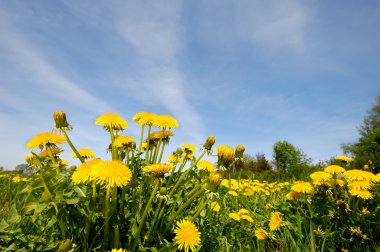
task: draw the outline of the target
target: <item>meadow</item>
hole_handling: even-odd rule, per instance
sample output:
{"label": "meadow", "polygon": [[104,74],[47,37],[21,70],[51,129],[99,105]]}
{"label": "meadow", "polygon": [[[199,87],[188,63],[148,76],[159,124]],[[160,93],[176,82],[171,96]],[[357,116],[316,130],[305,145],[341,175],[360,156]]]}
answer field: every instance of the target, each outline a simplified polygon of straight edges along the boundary
{"label": "meadow", "polygon": [[[104,128],[104,136],[110,140],[109,146],[105,146],[109,154],[109,160],[101,160],[88,148],[76,148],[68,136],[73,127],[68,123],[64,111],[54,111],[55,132],[42,132],[35,135],[26,145],[32,152],[25,157],[32,175],[5,172],[0,175],[0,250],[5,251],[256,251],[374,251],[380,246],[380,174],[350,167],[351,158],[339,155],[333,164],[328,164],[310,172],[301,181],[278,176],[274,181],[259,180],[254,175],[242,177],[231,172],[243,158],[245,148],[241,144],[235,147],[219,144],[214,136],[210,136],[200,145],[184,143],[169,156],[163,156],[178,125],[176,118],[142,111],[133,116],[133,122],[141,126],[140,139],[135,139],[122,133],[128,126],[128,122],[116,114],[108,113],[98,117],[94,123]],[[77,167],[60,158],[62,151],[68,151],[82,163]],[[60,146],[67,143],[69,147],[65,150]]]}

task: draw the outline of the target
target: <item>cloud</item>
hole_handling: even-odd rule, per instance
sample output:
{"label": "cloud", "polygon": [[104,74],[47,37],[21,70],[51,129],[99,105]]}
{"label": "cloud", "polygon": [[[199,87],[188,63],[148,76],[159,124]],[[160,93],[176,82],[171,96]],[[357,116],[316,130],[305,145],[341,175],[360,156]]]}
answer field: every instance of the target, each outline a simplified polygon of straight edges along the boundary
{"label": "cloud", "polygon": [[[25,74],[29,76],[29,84],[36,85],[35,89],[51,96],[73,104],[89,111],[97,111],[98,113],[111,110],[110,106],[105,102],[84,89],[81,85],[70,80],[62,73],[45,59],[44,55],[39,53],[39,48],[34,46],[28,42],[28,37],[21,34],[23,33],[12,26],[12,20],[6,15],[1,14],[0,27],[2,31],[2,35],[0,38],[0,45],[3,50],[7,52],[8,60],[18,68],[23,69]],[[18,106],[17,99],[13,100],[7,99],[7,105],[13,107]]]}
{"label": "cloud", "polygon": [[182,74],[178,67],[178,59],[180,55],[182,47],[183,33],[184,29],[180,23],[180,11],[181,5],[178,3],[171,3],[169,7],[161,4],[153,4],[148,7],[144,5],[135,4],[129,8],[130,12],[123,16],[119,21],[117,25],[117,30],[125,40],[135,48],[139,58],[137,62],[141,64],[141,71],[137,78],[128,81],[127,88],[136,92],[141,102],[150,104],[154,101],[163,106],[172,113],[179,121],[185,132],[196,141],[200,141],[203,137],[204,126],[201,117],[189,101],[187,97]]}
{"label": "cloud", "polygon": [[306,7],[301,2],[292,0],[287,0],[285,1],[273,1],[269,2],[255,1],[236,2],[235,9],[236,24],[238,28],[239,34],[242,38],[248,38],[254,43],[260,46],[276,52],[281,49],[289,49],[296,52],[301,53],[305,52],[306,48],[304,35],[310,16]]}

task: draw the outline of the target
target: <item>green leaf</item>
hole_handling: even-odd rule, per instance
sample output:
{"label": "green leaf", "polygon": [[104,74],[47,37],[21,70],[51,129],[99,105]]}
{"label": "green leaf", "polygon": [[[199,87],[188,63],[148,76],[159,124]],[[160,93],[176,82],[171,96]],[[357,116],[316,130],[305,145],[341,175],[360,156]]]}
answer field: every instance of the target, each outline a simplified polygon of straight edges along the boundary
{"label": "green leaf", "polygon": [[39,200],[41,202],[48,201],[51,197],[52,196],[48,189],[45,187],[45,189],[41,196]]}
{"label": "green leaf", "polygon": [[76,204],[81,200],[78,198],[71,198],[73,199],[68,199],[64,201],[68,204]]}
{"label": "green leaf", "polygon": [[81,188],[77,186],[76,187],[75,185],[74,190],[79,196],[84,198],[86,197],[86,193],[84,189],[86,188]]}
{"label": "green leaf", "polygon": [[13,204],[9,212],[8,218],[8,222],[12,223],[16,223],[20,221],[21,219],[21,217],[18,212],[15,204]]}

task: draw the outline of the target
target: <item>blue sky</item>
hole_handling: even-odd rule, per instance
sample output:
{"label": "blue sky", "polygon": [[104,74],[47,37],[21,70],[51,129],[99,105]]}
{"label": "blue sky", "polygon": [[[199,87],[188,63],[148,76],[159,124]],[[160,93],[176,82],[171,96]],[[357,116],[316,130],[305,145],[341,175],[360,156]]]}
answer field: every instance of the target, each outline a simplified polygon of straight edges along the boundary
{"label": "blue sky", "polygon": [[[268,159],[272,159],[272,146],[277,141],[286,140],[300,148],[316,162],[341,153],[340,144],[354,141],[358,137],[357,128],[380,92],[380,1],[257,1],[253,0],[229,1],[212,0],[198,1],[16,1],[0,1],[0,141],[1,145],[0,165],[10,169],[23,162],[28,151],[24,145],[37,133],[52,130],[54,126],[52,115],[54,110],[64,110],[75,130],[70,134],[76,147],[89,147],[100,156],[105,158],[108,136],[102,128],[94,124],[95,118],[105,112],[117,112],[131,124],[124,134],[139,137],[139,127],[130,119],[137,111],[146,111],[172,115],[181,123],[171,143],[172,148],[184,142],[200,145],[208,135],[216,135],[217,144],[245,145],[247,154],[265,153]],[[69,152],[63,155],[68,159]]]}

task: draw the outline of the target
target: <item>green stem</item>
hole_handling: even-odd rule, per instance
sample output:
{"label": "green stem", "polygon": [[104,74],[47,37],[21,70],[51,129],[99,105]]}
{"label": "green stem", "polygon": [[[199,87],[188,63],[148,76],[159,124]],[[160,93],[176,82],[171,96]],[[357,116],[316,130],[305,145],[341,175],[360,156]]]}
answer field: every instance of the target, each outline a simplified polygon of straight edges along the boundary
{"label": "green stem", "polygon": [[114,129],[110,128],[110,132],[111,148],[112,160],[117,160],[117,156],[116,149],[114,145],[115,136],[114,135],[113,130]]}
{"label": "green stem", "polygon": [[105,209],[104,214],[105,218],[104,231],[104,242],[105,248],[108,248],[109,244],[109,228],[110,210],[110,193],[111,187],[108,186],[106,191],[105,204]]}
{"label": "green stem", "polygon": [[164,141],[162,147],[158,162],[159,164],[161,161],[163,156],[164,150],[166,144]]}
{"label": "green stem", "polygon": [[140,141],[139,145],[138,152],[141,152],[142,145],[144,132],[144,126],[146,125],[142,125],[140,137]]}
{"label": "green stem", "polygon": [[95,203],[97,192],[97,187],[96,189],[97,185],[96,187],[96,181],[93,181],[92,186],[93,191],[92,193],[93,195],[92,196]]}
{"label": "green stem", "polygon": [[160,139],[155,149],[154,153],[153,164],[155,164],[157,159],[158,154],[162,141],[161,139]]}
{"label": "green stem", "polygon": [[136,247],[137,243],[139,239],[140,233],[144,225],[144,222],[148,212],[151,207],[151,204],[153,200],[158,189],[159,183],[159,179],[156,179],[155,182],[154,188],[152,192],[151,193],[150,197],[142,215],[140,224],[138,230],[137,235],[136,233],[135,239],[132,250],[134,251]]}
{"label": "green stem", "polygon": [[182,181],[190,172],[203,157],[206,153],[208,151],[204,150],[203,152],[195,162],[191,164],[191,165],[181,176],[178,180],[174,187],[172,189],[169,194],[169,197],[171,197],[178,187]]}
{"label": "green stem", "polygon": [[63,133],[66,140],[70,147],[76,155],[78,159],[79,159],[81,163],[83,163],[86,161],[81,156],[77,150],[72,143],[67,134],[65,130],[61,129],[61,130]]}
{"label": "green stem", "polygon": [[207,206],[208,202],[206,198],[204,201],[205,202],[201,204],[200,203],[199,208],[195,214],[190,219],[191,221],[195,221],[194,220],[201,212],[206,206]]}
{"label": "green stem", "polygon": [[149,145],[150,137],[151,129],[152,125],[149,125],[148,130],[147,144],[146,153],[145,160],[146,158],[145,162],[146,160],[146,164],[149,164],[149,147],[150,143]]}
{"label": "green stem", "polygon": [[149,229],[147,236],[148,238],[149,236],[153,229],[154,230],[155,230],[156,222],[157,222],[157,218],[161,208],[163,202],[163,198],[162,200],[161,198],[158,206],[156,210],[155,211],[154,218],[153,216],[152,227],[154,228]]}
{"label": "green stem", "polygon": [[197,189],[201,186],[200,185],[199,183],[196,188],[198,191],[189,198],[188,197],[192,194],[189,193],[185,198],[187,198],[189,199],[183,204],[182,204],[175,214],[170,218],[170,222],[172,222],[181,212],[184,209],[197,197],[202,193],[204,192],[204,189],[199,190]]}

